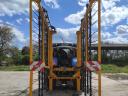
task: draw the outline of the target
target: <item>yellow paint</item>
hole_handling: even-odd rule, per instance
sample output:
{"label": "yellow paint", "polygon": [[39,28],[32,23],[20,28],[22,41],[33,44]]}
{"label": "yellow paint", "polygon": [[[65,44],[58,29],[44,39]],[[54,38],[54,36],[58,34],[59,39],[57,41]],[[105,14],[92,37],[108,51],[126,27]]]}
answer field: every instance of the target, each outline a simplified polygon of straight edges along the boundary
{"label": "yellow paint", "polygon": [[52,80],[53,67],[53,49],[52,44],[53,46],[52,41],[52,32],[49,28],[48,33],[48,65],[50,68],[50,72],[49,76],[51,77],[49,80],[49,90],[52,91],[53,89],[53,80],[52,82],[53,78]]}
{"label": "yellow paint", "polygon": [[[58,77],[52,76],[52,79],[61,80],[73,80],[77,78],[75,77]],[[49,78],[50,80],[50,77]]]}
{"label": "yellow paint", "polygon": [[52,91],[53,89],[53,79],[51,78],[49,78],[49,91]]}
{"label": "yellow paint", "polygon": [[74,71],[74,68],[66,68],[66,69],[63,67],[59,67],[61,68],[54,68],[53,71]]}
{"label": "yellow paint", "polygon": [[[77,67],[80,67],[81,65],[81,32],[79,30],[77,33]],[[80,78],[76,78],[77,84],[77,91],[80,91]],[[80,70],[77,70],[77,76],[80,77]]]}
{"label": "yellow paint", "polygon": [[[101,0],[98,0],[98,60],[101,64]],[[98,96],[101,96],[101,71],[99,71],[98,74]]]}
{"label": "yellow paint", "polygon": [[40,11],[41,11],[42,24],[42,61],[45,62],[45,58],[44,49],[45,45],[44,47],[44,28],[45,30],[44,22],[44,18],[45,20],[44,15],[43,9],[42,7]]}
{"label": "yellow paint", "polygon": [[[30,65],[32,63],[33,59],[33,53],[32,49],[33,51],[32,44],[32,0],[30,0],[29,6],[30,18]],[[33,83],[33,73],[34,72],[30,71],[30,74],[29,78],[30,76],[29,81],[29,96],[32,96],[32,92],[33,86],[32,81]]]}
{"label": "yellow paint", "polygon": [[77,66],[80,67],[81,65],[81,32],[79,30],[77,33],[77,59],[78,63],[77,61]]}
{"label": "yellow paint", "polygon": [[86,41],[85,39],[86,43],[86,49],[85,54],[86,58],[86,62],[85,66],[87,64],[88,58],[88,7],[86,10],[85,21],[86,19],[85,26],[85,33],[86,31],[85,35],[86,33],[85,37],[86,35]]}

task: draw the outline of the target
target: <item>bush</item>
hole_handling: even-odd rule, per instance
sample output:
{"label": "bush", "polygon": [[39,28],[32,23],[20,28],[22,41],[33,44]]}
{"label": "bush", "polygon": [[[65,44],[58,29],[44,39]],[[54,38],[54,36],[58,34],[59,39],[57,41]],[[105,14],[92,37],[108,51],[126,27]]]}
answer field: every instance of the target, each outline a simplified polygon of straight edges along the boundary
{"label": "bush", "polygon": [[22,64],[25,65],[29,65],[29,55],[22,55]]}

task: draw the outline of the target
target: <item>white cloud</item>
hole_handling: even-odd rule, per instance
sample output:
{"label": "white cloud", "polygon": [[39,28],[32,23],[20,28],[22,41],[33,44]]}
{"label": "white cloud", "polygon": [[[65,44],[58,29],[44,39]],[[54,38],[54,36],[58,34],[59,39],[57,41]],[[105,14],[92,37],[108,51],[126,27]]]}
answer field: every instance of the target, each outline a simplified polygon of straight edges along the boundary
{"label": "white cloud", "polygon": [[38,10],[38,5],[36,3],[32,2],[32,6],[33,10]]}
{"label": "white cloud", "polygon": [[23,20],[24,19],[20,18],[15,21],[19,24],[21,24]]}
{"label": "white cloud", "polygon": [[[119,23],[121,20],[126,19],[128,18],[128,7],[126,6],[117,6],[117,2],[120,2],[120,0],[103,0],[102,3],[105,10],[103,11],[102,9],[101,13],[102,23],[101,21],[102,26],[109,26]],[[65,17],[65,18],[64,20],[69,23],[77,25],[78,24],[80,24],[80,22],[84,15],[86,10],[86,6],[85,6],[82,8],[84,9],[73,14],[68,15],[70,16]],[[97,10],[97,3],[96,3],[93,9],[92,14]],[[93,21],[92,22],[97,20],[98,19],[97,14],[93,17]],[[88,0],[84,0],[82,1],[78,1],[81,2],[85,2]]]}
{"label": "white cloud", "polygon": [[[102,5],[103,3],[101,14],[101,19],[102,19],[101,23],[102,27],[107,27],[107,31],[108,29],[109,28],[111,27],[109,26],[113,26],[117,27],[115,25],[119,23],[119,22],[123,20],[128,19],[128,7],[125,5],[118,5],[117,7],[117,3],[122,2],[121,0],[102,0]],[[109,31],[107,32],[102,32],[102,41],[113,43],[128,43],[128,29],[127,25],[122,25],[118,26],[114,32],[112,32],[112,29],[110,33]],[[81,0],[85,2],[83,3],[82,1],[82,4],[79,0],[78,4],[80,2],[81,6],[83,6],[84,4],[83,10],[77,12],[73,14],[71,14],[64,19],[67,22],[75,25],[80,24],[80,22],[83,17],[85,13],[86,8],[85,7],[85,3],[88,0]],[[98,19],[97,14],[92,18],[93,21],[92,22],[96,21]],[[92,14],[97,10],[97,4],[96,5],[93,9]],[[96,40],[97,38],[97,32],[94,36],[93,40]],[[94,26],[94,29],[98,28],[97,27],[97,26],[98,25]],[[122,34],[125,33],[125,35]]]}
{"label": "white cloud", "polygon": [[102,4],[105,10],[109,9],[116,6],[116,2],[120,2],[120,0],[102,0]]}
{"label": "white cloud", "polygon": [[29,21],[29,18],[26,18],[22,19],[24,18],[20,18],[15,21],[19,24],[25,23],[29,23],[30,19]]}
{"label": "white cloud", "polygon": [[9,26],[13,26],[15,25],[7,21],[0,20],[0,25],[4,25],[4,24]]}
{"label": "white cloud", "polygon": [[2,21],[4,20],[0,20],[0,23],[4,22]]}
{"label": "white cloud", "polygon": [[101,32],[101,38],[103,42],[105,40],[111,38],[114,36],[109,32]]}
{"label": "white cloud", "polygon": [[128,25],[119,25],[116,29],[118,33],[119,34],[123,34],[127,33],[128,35]]}
{"label": "white cloud", "polygon": [[29,22],[30,22],[29,18],[25,18],[26,21]]}
{"label": "white cloud", "polygon": [[[101,31],[101,41],[106,42],[106,40],[112,38],[114,35],[113,34],[109,32],[105,32]],[[98,32],[96,32],[96,33],[92,35],[92,42],[95,43],[97,43],[98,39]],[[94,41],[95,41],[96,42],[94,42]]]}
{"label": "white cloud", "polygon": [[128,37],[127,36],[128,34],[122,35],[116,32],[103,32],[101,33],[102,41],[105,42],[111,43],[122,44],[127,44],[128,42]]}
{"label": "white cloud", "polygon": [[81,23],[81,19],[82,19],[85,13],[86,9],[86,7],[84,7],[83,10],[76,12],[78,13],[71,14],[64,19],[65,21],[69,23],[74,24],[76,25]]}
{"label": "white cloud", "polygon": [[128,8],[126,6],[123,6],[119,7],[114,7],[110,9],[109,9],[102,13],[102,26],[108,26],[116,24],[120,22],[121,20],[126,19],[128,18]]}
{"label": "white cloud", "polygon": [[59,8],[61,6],[58,4],[58,0],[45,0],[43,1],[47,4],[46,5],[52,8]]}
{"label": "white cloud", "polygon": [[78,0],[78,5],[82,6],[86,6],[86,5],[88,1],[89,0]]}
{"label": "white cloud", "polygon": [[14,42],[16,42],[25,43],[26,41],[26,39],[24,33],[22,32],[14,26],[15,25],[9,22],[3,22],[1,19],[0,21],[0,26],[5,26],[6,25],[12,29],[12,33],[15,35],[15,39]]}
{"label": "white cloud", "polygon": [[128,39],[127,38],[119,37],[120,36],[116,37],[110,38],[103,40],[106,42],[119,44],[127,44],[128,43]]}
{"label": "white cloud", "polygon": [[17,14],[21,15],[19,14],[26,14],[28,12],[29,0],[0,0],[0,16],[6,16],[4,15],[12,16]]}
{"label": "white cloud", "polygon": [[[83,9],[82,10],[77,12],[73,14],[71,14],[63,19],[65,20],[65,21],[72,24],[77,25],[81,23],[81,19],[84,17],[86,10],[86,5],[88,1],[89,0],[79,0],[78,3],[79,5],[83,6]],[[92,14],[92,16],[94,12],[95,13],[97,11],[98,5],[96,1],[95,6],[93,6]],[[97,14],[92,18],[94,22],[96,19],[97,21],[98,15]]]}
{"label": "white cloud", "polygon": [[79,30],[79,26],[75,27],[77,28],[69,28],[67,29],[57,28],[57,32],[60,33],[62,33],[64,37],[69,37],[71,33],[76,33],[77,30]]}
{"label": "white cloud", "polygon": [[63,29],[65,28],[57,28],[57,34],[54,35],[53,42],[62,42],[62,38],[63,38],[65,42],[76,42],[76,31],[80,30],[79,29],[79,26],[78,26],[74,28]]}
{"label": "white cloud", "polygon": [[[86,10],[86,6],[84,6],[82,10],[75,13],[71,14],[63,19],[65,20],[65,21],[72,24],[77,25],[81,23],[81,19],[84,17]],[[94,8],[93,6],[92,14],[92,16],[94,12],[95,13],[96,12],[98,7],[97,3],[96,2]],[[97,14],[92,18],[94,22],[96,20],[97,20],[98,17]],[[78,1],[81,2],[86,2],[89,0],[84,0],[82,1]]]}
{"label": "white cloud", "polygon": [[22,33],[24,32],[22,32],[16,28],[14,27],[12,27],[12,31],[14,35],[15,35],[17,40],[22,43],[25,43],[26,39],[25,40],[25,35]]}
{"label": "white cloud", "polygon": [[4,23],[11,26],[13,26],[15,25],[7,21]]}

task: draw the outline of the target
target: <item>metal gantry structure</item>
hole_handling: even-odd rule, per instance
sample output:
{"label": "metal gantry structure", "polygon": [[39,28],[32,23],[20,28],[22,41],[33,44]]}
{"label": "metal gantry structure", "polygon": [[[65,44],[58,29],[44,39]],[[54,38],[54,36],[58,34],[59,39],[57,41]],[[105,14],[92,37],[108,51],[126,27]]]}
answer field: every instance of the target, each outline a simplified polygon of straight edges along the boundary
{"label": "metal gantry structure", "polygon": [[[45,96],[44,93],[45,90],[53,91],[53,80],[64,80],[62,79],[71,80],[76,80],[76,91],[80,91],[84,92],[84,95],[87,96],[91,96],[93,95],[92,78],[92,72],[87,69],[86,67],[87,61],[91,61],[92,60],[91,55],[92,54],[91,47],[93,42],[92,39],[93,38],[92,35],[96,32],[92,32],[92,26],[96,24],[97,23],[98,24],[97,28],[98,38],[97,36],[98,42],[97,41],[98,47],[98,60],[97,60],[100,64],[101,60],[101,31],[100,33],[101,27],[100,23],[101,21],[101,0],[89,0],[88,4],[86,6],[86,12],[83,19],[81,20],[81,24],[80,29],[81,30],[77,31],[77,42],[76,46],[77,60],[77,70],[73,68],[67,68],[66,70],[63,68],[54,68],[53,65],[53,48],[52,35],[57,32],[56,31],[55,27],[51,25],[47,11],[41,4],[41,0],[30,0],[30,11],[29,9],[30,15],[30,64],[32,64],[34,60],[34,58],[37,54],[38,60],[44,62],[44,72],[38,71],[38,96]],[[54,71],[65,71],[69,72],[73,71],[74,73],[73,77],[58,77],[55,73]],[[29,96],[33,96],[33,70],[30,70],[29,91]],[[99,71],[97,72],[98,76],[98,96],[101,96],[101,71]],[[98,20],[94,22],[92,22],[92,19],[95,14],[96,16],[96,12],[99,13],[97,14]],[[97,3],[97,10],[92,14],[93,8],[96,3]]]}
{"label": "metal gantry structure", "polygon": [[[44,90],[48,89],[48,83],[47,85],[48,75],[47,70],[50,65],[47,65],[53,63],[49,60],[52,60],[52,48],[51,50],[52,46],[52,40],[51,35],[55,33],[55,28],[50,23],[49,17],[47,11],[41,4],[41,0],[30,0],[30,11],[29,9],[30,13],[30,63],[31,65],[34,60],[35,55],[38,55],[38,61],[42,61],[46,63],[44,64],[48,64],[43,66],[45,66],[45,70],[44,72],[40,72],[39,70],[38,75],[38,85],[39,83],[38,88],[39,86],[38,91],[38,96],[43,96],[43,90],[46,89]],[[30,82],[29,86],[30,84],[29,91],[29,96],[32,96],[33,82],[33,72],[31,69],[30,74]],[[51,51],[48,51],[49,50]]]}
{"label": "metal gantry structure", "polygon": [[[82,70],[81,71],[82,74],[81,75],[82,91],[84,91],[85,95],[85,96],[89,96],[86,94],[90,94],[88,95],[91,96],[93,95],[92,88],[93,90],[92,85],[92,72],[88,70],[87,71],[86,65],[88,61],[92,61],[92,52],[91,50],[92,44],[97,43],[98,45],[98,60],[97,60],[100,64],[101,62],[101,31],[100,33],[101,27],[101,23],[100,25],[101,19],[101,1],[99,0],[89,0],[89,2],[90,3],[86,4],[86,12],[83,19],[81,21],[80,33],[81,35],[81,40],[82,48],[81,46],[82,50],[81,48],[82,54],[82,66],[84,66],[84,69]],[[101,71],[96,72],[98,73],[98,96],[101,96]],[[96,38],[96,35],[94,34],[99,34],[98,35],[96,39],[98,39],[93,41],[94,36],[92,35],[95,35]],[[96,29],[94,33],[92,29],[92,27],[94,26],[98,29],[97,30]],[[97,17],[95,21],[92,19],[95,17]],[[97,3],[97,6],[94,10],[94,7]],[[96,26],[97,23],[97,28]]]}

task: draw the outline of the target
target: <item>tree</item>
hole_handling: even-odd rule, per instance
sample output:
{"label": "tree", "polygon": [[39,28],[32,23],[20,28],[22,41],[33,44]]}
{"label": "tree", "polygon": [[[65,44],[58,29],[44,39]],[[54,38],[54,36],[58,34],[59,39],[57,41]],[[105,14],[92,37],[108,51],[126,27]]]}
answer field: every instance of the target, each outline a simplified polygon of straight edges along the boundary
{"label": "tree", "polygon": [[29,65],[29,55],[22,55],[22,64],[25,65]]}
{"label": "tree", "polygon": [[11,41],[12,41],[15,36],[12,32],[12,29],[6,25],[1,25],[0,28],[0,66],[1,64],[1,63],[7,52],[5,52],[9,49]]}
{"label": "tree", "polygon": [[10,63],[17,65],[19,62],[19,58],[20,60],[19,56],[20,54],[18,53],[20,53],[18,48],[14,46],[10,48],[8,54],[11,58],[12,60],[12,62]]}
{"label": "tree", "polygon": [[28,65],[29,63],[29,47],[28,46],[24,46],[22,49],[21,54],[22,52],[22,64]]}
{"label": "tree", "polygon": [[[28,65],[29,63],[29,47],[28,46],[24,46],[21,51],[22,55],[22,64]],[[33,44],[33,60],[38,60],[39,59],[38,52],[38,44]]]}
{"label": "tree", "polygon": [[28,55],[29,53],[29,47],[28,46],[24,46],[22,49],[22,55]]}

